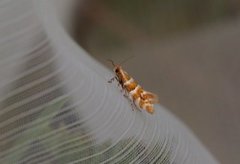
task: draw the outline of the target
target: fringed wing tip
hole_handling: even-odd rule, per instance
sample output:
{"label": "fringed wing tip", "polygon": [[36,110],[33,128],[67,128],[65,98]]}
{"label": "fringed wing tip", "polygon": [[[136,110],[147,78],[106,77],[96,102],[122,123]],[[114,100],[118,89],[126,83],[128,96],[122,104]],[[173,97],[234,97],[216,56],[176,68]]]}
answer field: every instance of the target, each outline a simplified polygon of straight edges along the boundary
{"label": "fringed wing tip", "polygon": [[150,103],[155,104],[160,103],[158,96],[156,94],[146,91],[144,91],[142,95],[143,99],[148,100]]}

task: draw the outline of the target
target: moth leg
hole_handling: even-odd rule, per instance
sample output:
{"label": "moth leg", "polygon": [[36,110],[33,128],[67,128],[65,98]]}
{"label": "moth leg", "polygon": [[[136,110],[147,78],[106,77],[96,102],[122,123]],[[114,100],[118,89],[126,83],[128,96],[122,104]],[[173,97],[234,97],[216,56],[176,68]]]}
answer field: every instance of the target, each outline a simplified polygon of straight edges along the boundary
{"label": "moth leg", "polygon": [[139,111],[142,112],[140,108],[135,105],[137,104],[133,103],[135,108]]}
{"label": "moth leg", "polygon": [[116,78],[117,80],[116,76],[114,77],[109,80],[108,79],[108,83],[112,83]]}
{"label": "moth leg", "polygon": [[[123,93],[125,97],[127,96],[125,89],[121,87],[120,91],[121,91],[121,93]],[[118,84],[118,87],[120,87],[120,84]],[[124,93],[123,93],[124,92]]]}
{"label": "moth leg", "polygon": [[[124,97],[128,96],[128,94],[124,86],[123,86],[121,81],[119,81],[118,86],[119,87],[121,88],[121,91],[124,95],[127,95]],[[125,93],[123,93],[123,92],[124,92]]]}
{"label": "moth leg", "polygon": [[131,105],[132,111],[138,110],[138,111],[142,112],[140,109],[135,103],[133,99],[129,98],[129,94],[124,88],[125,92],[125,95],[124,95],[129,101]]}
{"label": "moth leg", "polygon": [[[142,108],[141,104],[138,104],[138,105],[132,100],[133,103],[135,107],[138,111],[142,112],[141,108]],[[141,97],[138,103],[141,103],[142,101]]]}
{"label": "moth leg", "polygon": [[141,111],[135,103],[133,99],[129,99],[130,103],[131,103],[132,111],[139,110],[141,113]]}
{"label": "moth leg", "polygon": [[123,90],[123,88],[122,86],[119,81],[118,86],[119,88],[120,86]]}
{"label": "moth leg", "polygon": [[133,102],[131,102],[131,107],[133,112],[135,110],[136,106]]}
{"label": "moth leg", "polygon": [[133,111],[136,110],[140,111],[141,112],[142,112],[140,108],[138,107],[137,106],[134,102],[135,101],[131,101],[131,106]]}
{"label": "moth leg", "polygon": [[122,87],[121,92],[125,92],[123,93],[124,97],[128,99],[129,97],[128,92],[125,90],[126,89]]}
{"label": "moth leg", "polygon": [[131,105],[132,111],[135,111],[136,107],[136,106],[133,100],[128,98],[130,97],[129,96],[125,97],[127,98]]}
{"label": "moth leg", "polygon": [[122,88],[121,92],[124,92],[123,95],[130,103],[131,105],[132,111],[136,110],[134,109],[136,106],[132,100],[130,98],[129,100],[129,95],[127,91],[123,88]]}

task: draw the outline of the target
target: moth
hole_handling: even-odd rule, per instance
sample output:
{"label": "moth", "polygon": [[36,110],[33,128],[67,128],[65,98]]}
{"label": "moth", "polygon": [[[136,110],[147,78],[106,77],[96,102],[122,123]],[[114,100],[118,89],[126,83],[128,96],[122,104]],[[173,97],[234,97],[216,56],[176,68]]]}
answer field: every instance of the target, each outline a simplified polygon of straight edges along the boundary
{"label": "moth", "polygon": [[154,112],[154,104],[155,104],[159,103],[158,96],[155,94],[144,90],[126,71],[124,71],[120,65],[116,64],[111,60],[109,60],[112,64],[114,68],[113,67],[114,74],[115,72],[115,77],[114,77],[107,82],[111,83],[115,80],[117,80],[123,91],[127,94],[124,95],[129,98],[135,106],[139,109],[143,109],[147,111],[148,113],[153,114]]}

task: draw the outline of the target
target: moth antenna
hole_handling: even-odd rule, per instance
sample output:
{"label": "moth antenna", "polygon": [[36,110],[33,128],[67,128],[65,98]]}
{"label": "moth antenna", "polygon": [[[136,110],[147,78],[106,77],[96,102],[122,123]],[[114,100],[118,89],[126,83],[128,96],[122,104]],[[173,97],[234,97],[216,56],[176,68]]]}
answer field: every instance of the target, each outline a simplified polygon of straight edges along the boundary
{"label": "moth antenna", "polygon": [[110,62],[111,62],[114,67],[115,67],[115,65],[113,61],[114,60],[108,59],[106,60]]}
{"label": "moth antenna", "polygon": [[122,61],[121,60],[120,65],[122,65],[130,59],[134,57],[134,55],[132,55],[130,56]]}

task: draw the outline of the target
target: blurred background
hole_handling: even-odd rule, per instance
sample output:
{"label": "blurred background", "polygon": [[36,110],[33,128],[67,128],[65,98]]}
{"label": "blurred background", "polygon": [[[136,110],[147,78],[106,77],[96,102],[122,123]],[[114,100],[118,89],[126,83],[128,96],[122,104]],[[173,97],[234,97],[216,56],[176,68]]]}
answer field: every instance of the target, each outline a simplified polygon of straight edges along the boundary
{"label": "blurred background", "polygon": [[237,164],[240,160],[239,154],[240,152],[240,103],[239,99],[240,95],[240,78],[239,74],[240,68],[240,45],[240,17],[239,13],[240,9],[240,1],[236,0],[184,0],[180,1],[174,0],[134,0],[130,1],[126,0],[87,0],[76,6],[72,16],[73,20],[69,24],[69,28],[74,39],[87,51],[95,58],[100,61],[112,70],[112,66],[105,60],[110,58],[118,63],[132,56],[128,61],[123,64],[123,68],[128,72],[147,90],[157,93],[160,97],[161,105],[165,106],[186,123],[220,162],[225,163]]}

